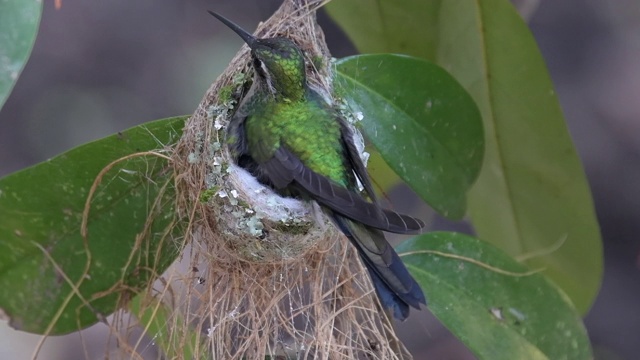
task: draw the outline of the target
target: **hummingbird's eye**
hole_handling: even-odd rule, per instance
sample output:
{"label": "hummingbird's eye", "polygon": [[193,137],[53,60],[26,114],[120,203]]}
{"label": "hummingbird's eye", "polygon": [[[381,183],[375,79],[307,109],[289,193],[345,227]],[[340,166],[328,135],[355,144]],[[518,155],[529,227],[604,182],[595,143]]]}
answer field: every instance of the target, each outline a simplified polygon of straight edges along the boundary
{"label": "hummingbird's eye", "polygon": [[254,58],[254,67],[258,75],[259,76],[263,79],[265,83],[272,93],[273,91],[274,93],[274,89],[271,77],[271,75],[269,72],[267,67],[264,62],[257,58]]}
{"label": "hummingbird's eye", "polygon": [[269,76],[269,72],[267,68],[267,67],[263,61],[260,61],[260,68],[263,73],[265,76],[265,77]]}
{"label": "hummingbird's eye", "polygon": [[260,74],[258,75],[264,76],[263,72],[262,63],[259,59],[255,58],[253,60],[253,65],[255,70]]}
{"label": "hummingbird's eye", "polygon": [[263,61],[262,61],[257,58],[255,58],[254,61],[254,67],[260,76],[264,77],[263,78],[268,76],[269,75],[268,70],[266,66]]}
{"label": "hummingbird's eye", "polygon": [[254,65],[258,73],[261,77],[270,81],[271,79],[271,74],[265,64],[265,62],[258,59],[256,59]]}

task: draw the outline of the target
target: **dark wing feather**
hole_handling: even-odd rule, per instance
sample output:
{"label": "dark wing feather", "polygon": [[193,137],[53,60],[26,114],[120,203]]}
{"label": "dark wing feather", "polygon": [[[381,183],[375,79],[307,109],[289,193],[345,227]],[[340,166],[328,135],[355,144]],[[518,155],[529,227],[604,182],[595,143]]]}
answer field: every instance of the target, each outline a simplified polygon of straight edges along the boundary
{"label": "dark wing feather", "polygon": [[248,147],[246,137],[245,125],[246,116],[241,115],[243,114],[236,113],[232,118],[227,128],[226,137],[226,141],[229,147],[230,152],[234,161],[237,163],[241,156],[248,154]]}
{"label": "dark wing feather", "polygon": [[420,232],[425,225],[421,220],[385,209],[381,209],[377,204],[369,202],[356,193],[315,172],[304,165],[301,160],[284,146],[275,151],[274,156],[268,160],[259,164],[260,172],[278,189],[283,189],[288,186],[293,186],[305,193],[322,205],[327,207],[341,215],[368,226],[389,232],[400,233],[413,233]]}
{"label": "dark wing feather", "polygon": [[345,155],[349,162],[355,174],[362,184],[367,195],[374,204],[376,201],[375,193],[369,177],[363,162],[353,140],[353,134],[347,123],[342,119],[340,119],[341,131],[341,138],[345,151]]}
{"label": "dark wing feather", "polygon": [[[362,184],[369,199],[376,204],[376,197],[368,174],[357,149],[353,141],[353,134],[347,123],[340,118],[342,139],[345,150],[345,154],[352,167],[355,174]],[[397,227],[400,229],[415,229],[410,231],[411,233],[417,229],[422,229],[425,225],[421,220],[394,212],[387,209],[382,210],[390,226]],[[407,231],[401,231],[398,233],[407,233]]]}
{"label": "dark wing feather", "polygon": [[280,190],[285,188],[291,184],[294,181],[295,175],[303,171],[304,164],[295,156],[289,156],[290,152],[283,153],[282,148],[275,152],[274,156],[268,160],[260,164],[261,171],[269,180],[274,187]]}

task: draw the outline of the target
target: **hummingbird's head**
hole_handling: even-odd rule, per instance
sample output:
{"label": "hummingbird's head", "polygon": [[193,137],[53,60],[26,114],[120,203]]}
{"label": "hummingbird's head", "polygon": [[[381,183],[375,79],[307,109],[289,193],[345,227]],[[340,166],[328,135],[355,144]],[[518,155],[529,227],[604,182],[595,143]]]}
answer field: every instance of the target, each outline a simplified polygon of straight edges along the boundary
{"label": "hummingbird's head", "polygon": [[258,39],[255,44],[251,49],[254,61],[254,66],[258,75],[265,80],[268,86],[274,93],[283,95],[288,98],[294,99],[302,96],[306,80],[305,71],[304,57],[301,50],[290,40],[286,38],[271,38],[267,39]]}
{"label": "hummingbird's head", "polygon": [[250,48],[253,59],[253,64],[258,76],[266,85],[273,94],[277,96],[282,96],[291,100],[295,100],[303,97],[306,82],[304,56],[301,50],[294,42],[289,39],[281,37],[262,39],[258,39],[229,20],[209,10],[210,14],[218,19],[230,28],[240,36]]}

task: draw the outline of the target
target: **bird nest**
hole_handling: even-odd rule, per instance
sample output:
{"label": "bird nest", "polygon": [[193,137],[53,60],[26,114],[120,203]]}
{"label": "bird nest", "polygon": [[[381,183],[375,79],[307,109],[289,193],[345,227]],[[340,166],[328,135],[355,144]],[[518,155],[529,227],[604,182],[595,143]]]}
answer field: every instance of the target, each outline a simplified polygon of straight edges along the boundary
{"label": "bird nest", "polygon": [[[409,356],[395,336],[391,323],[380,307],[367,274],[352,246],[313,204],[279,197],[232,162],[224,144],[225,128],[252,76],[249,49],[244,45],[224,72],[209,89],[192,117],[187,120],[182,138],[175,147],[172,158],[175,171],[179,213],[190,220],[185,235],[187,245],[182,263],[163,276],[160,300],[171,308],[165,336],[174,339],[163,351],[170,357],[233,359],[291,358],[298,359],[397,359]],[[306,0],[287,0],[273,16],[257,28],[256,37],[286,36],[300,46],[307,58],[308,82],[330,100],[332,72],[330,57],[322,32],[315,20],[315,11],[322,1]]]}

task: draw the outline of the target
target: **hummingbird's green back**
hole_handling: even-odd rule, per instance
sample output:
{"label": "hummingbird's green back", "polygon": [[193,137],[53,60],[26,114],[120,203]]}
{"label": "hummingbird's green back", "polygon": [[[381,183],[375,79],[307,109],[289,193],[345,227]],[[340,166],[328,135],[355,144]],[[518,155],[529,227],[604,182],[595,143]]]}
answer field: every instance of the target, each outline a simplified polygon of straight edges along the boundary
{"label": "hummingbird's green back", "polygon": [[257,111],[246,119],[245,126],[247,133],[249,153],[258,162],[265,161],[274,156],[275,151],[282,146],[286,147],[302,161],[310,169],[346,187],[353,187],[345,167],[341,134],[341,127],[332,114],[325,105],[314,99],[305,99],[298,101],[279,101],[275,100],[264,102],[256,109]]}

